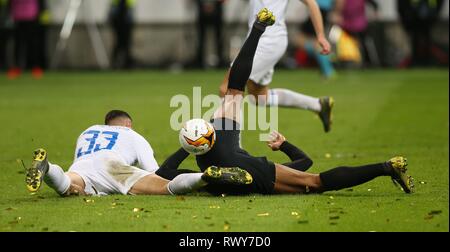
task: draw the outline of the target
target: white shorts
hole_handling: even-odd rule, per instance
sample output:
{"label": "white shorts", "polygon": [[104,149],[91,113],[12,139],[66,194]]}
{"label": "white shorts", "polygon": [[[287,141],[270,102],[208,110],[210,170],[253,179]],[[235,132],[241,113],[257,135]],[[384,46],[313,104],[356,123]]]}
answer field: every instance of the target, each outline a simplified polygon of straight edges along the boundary
{"label": "white shorts", "polygon": [[83,159],[76,162],[69,168],[69,172],[74,172],[81,176],[85,183],[85,193],[93,195],[99,195],[122,194],[126,195],[134,184],[143,177],[151,174],[151,173],[133,166],[126,165],[125,162],[115,155],[111,153],[106,152],[90,158]]}
{"label": "white shorts", "polygon": [[272,82],[272,78],[274,73],[274,67],[285,53],[287,49],[288,44],[288,40],[287,36],[283,36],[269,37],[263,35],[260,39],[256,52],[253,63],[252,71],[249,79],[257,84],[267,86]]}

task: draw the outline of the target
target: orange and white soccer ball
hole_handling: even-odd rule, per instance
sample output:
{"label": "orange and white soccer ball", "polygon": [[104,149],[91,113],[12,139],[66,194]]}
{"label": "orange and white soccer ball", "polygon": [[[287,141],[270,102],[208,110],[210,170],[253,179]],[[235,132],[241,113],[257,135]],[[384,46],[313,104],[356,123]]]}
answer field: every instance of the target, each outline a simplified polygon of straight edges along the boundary
{"label": "orange and white soccer ball", "polygon": [[202,119],[193,119],[184,123],[182,128],[179,134],[179,140],[181,145],[185,150],[191,154],[196,155],[201,155],[206,153],[213,147],[215,140],[215,131],[212,125],[208,122]]}

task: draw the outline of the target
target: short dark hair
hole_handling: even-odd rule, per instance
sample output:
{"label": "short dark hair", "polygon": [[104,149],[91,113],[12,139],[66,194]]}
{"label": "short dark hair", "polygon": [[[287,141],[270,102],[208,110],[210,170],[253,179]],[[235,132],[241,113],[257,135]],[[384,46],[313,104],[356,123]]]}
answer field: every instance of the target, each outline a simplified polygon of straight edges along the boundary
{"label": "short dark hair", "polygon": [[123,117],[132,120],[131,116],[126,112],[121,110],[112,110],[108,112],[105,117],[105,125],[109,125],[109,123],[113,120],[117,118]]}

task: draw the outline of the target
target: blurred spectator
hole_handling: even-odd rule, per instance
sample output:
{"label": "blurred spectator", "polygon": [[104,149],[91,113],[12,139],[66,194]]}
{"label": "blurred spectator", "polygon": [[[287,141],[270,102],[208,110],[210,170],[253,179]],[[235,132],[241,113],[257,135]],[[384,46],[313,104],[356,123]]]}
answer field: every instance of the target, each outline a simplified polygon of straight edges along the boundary
{"label": "blurred spectator", "polygon": [[227,0],[196,0],[197,8],[198,12],[197,25],[198,41],[195,65],[202,68],[206,66],[205,62],[205,58],[204,51],[206,48],[207,29],[210,25],[214,28],[214,32],[216,51],[218,59],[217,66],[225,66],[226,64],[223,55],[223,32],[222,28],[223,24],[223,3]]}
{"label": "blurred spectator", "polygon": [[115,41],[112,55],[113,67],[116,68],[131,68],[133,64],[133,59],[131,51],[132,39],[132,34],[134,26],[134,22],[133,9],[135,4],[135,0],[112,0],[112,3],[110,11],[110,20],[115,36]]}
{"label": "blurred spectator", "polygon": [[7,69],[9,66],[7,60],[7,50],[8,42],[10,38],[12,31],[12,23],[10,18],[9,11],[8,1],[6,0],[0,0],[0,70]]}
{"label": "blurred spectator", "polygon": [[12,79],[17,78],[23,69],[32,68],[32,75],[36,78],[41,78],[43,74],[42,67],[39,62],[39,27],[40,5],[39,0],[10,0],[10,11],[14,24],[14,41],[15,46],[14,50],[15,60],[12,68],[8,72],[8,77]]}
{"label": "blurred spectator", "polygon": [[[331,61],[329,55],[322,55],[317,48],[315,36],[315,32],[313,24],[309,17],[306,22],[302,24],[300,30],[302,31],[297,36],[297,45],[301,48],[305,50],[308,56],[314,58],[318,64],[324,77],[331,78],[335,75],[335,71]],[[329,12],[333,9],[334,4],[334,0],[316,0],[317,3],[320,9],[322,16],[325,29],[329,27],[328,16]]]}
{"label": "blurred spectator", "polygon": [[405,29],[410,37],[412,54],[411,58],[411,62],[413,65],[426,66],[431,63],[431,52],[432,46],[431,31],[433,26],[438,18],[443,5],[443,0],[398,0],[398,11],[403,25]]}
{"label": "blurred spectator", "polygon": [[47,33],[48,27],[50,23],[50,13],[48,9],[47,10],[47,5],[46,0],[39,0],[39,18],[37,36],[37,49],[38,47],[37,55],[37,59],[38,65],[44,69],[46,69],[48,65],[47,50]]}
{"label": "blurred spectator", "polygon": [[358,40],[362,55],[363,64],[367,65],[374,62],[371,62],[369,50],[366,43],[367,39],[367,35],[368,21],[366,15],[366,3],[369,3],[374,9],[377,14],[378,8],[378,4],[373,0],[336,0],[335,9],[332,14],[332,21],[336,24],[340,26],[346,32]]}

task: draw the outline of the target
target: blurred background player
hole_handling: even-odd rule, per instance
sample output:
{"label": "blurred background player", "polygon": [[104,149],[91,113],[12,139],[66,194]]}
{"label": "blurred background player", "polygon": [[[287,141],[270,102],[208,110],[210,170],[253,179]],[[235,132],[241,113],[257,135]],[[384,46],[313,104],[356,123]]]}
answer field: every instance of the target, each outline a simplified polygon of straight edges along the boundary
{"label": "blurred background player", "polygon": [[217,67],[224,67],[226,64],[225,59],[223,54],[224,50],[223,26],[224,22],[224,4],[227,0],[195,0],[196,7],[197,11],[197,18],[196,22],[197,30],[197,37],[196,58],[194,64],[195,67],[205,68],[207,65],[205,60],[210,60],[205,58],[205,53],[207,46],[208,28],[213,28],[214,34],[214,43],[216,55],[217,57],[213,63]]}
{"label": "blurred background player", "polygon": [[11,17],[12,17],[14,24],[14,62],[8,73],[8,77],[11,79],[15,79],[21,74],[22,70],[31,68],[33,78],[41,78],[43,74],[43,64],[41,61],[44,54],[42,51],[45,46],[41,43],[47,39],[42,37],[42,31],[40,25],[40,16],[43,11],[45,11],[45,4],[43,0],[9,0]]}
{"label": "blurred background player", "polygon": [[51,17],[50,11],[48,9],[46,0],[39,0],[39,16],[37,32],[37,58],[38,66],[45,70],[48,68],[48,64],[47,49],[48,41],[47,36],[50,23]]}
{"label": "blurred background player", "polygon": [[12,22],[10,18],[9,11],[8,0],[0,0],[0,71],[2,71],[9,68],[7,57],[7,51],[8,43],[10,39],[12,32]]}
{"label": "blurred background player", "polygon": [[145,138],[132,130],[132,120],[128,113],[118,110],[111,110],[105,117],[105,125],[95,125],[90,127],[81,134],[77,141],[74,161],[66,174],[60,166],[48,162],[47,153],[44,149],[37,149],[34,153],[32,165],[26,170],[26,182],[29,192],[36,192],[41,186],[43,181],[62,196],[77,195],[108,195],[113,194],[150,195],[183,194],[205,186],[209,183],[228,183],[232,184],[251,183],[251,177],[244,171],[238,168],[224,169],[213,167],[208,168],[204,173],[196,173],[182,174],[170,181],[155,174],[159,167],[153,155],[153,150]]}
{"label": "blurred background player", "polygon": [[[429,66],[431,63],[432,57],[432,50],[433,46],[431,33],[432,29],[439,17],[443,4],[443,0],[398,0],[398,11],[403,27],[408,34],[411,47],[411,57],[407,65],[418,66]],[[448,61],[448,54],[447,59]]]}
{"label": "blurred background player", "polygon": [[126,69],[132,67],[133,63],[133,59],[131,49],[133,34],[134,23],[133,10],[135,4],[135,0],[112,0],[111,4],[109,17],[111,25],[113,29],[115,38],[112,55],[113,68]]}
{"label": "blurred background player", "polygon": [[[268,85],[272,82],[272,78],[274,73],[274,68],[277,63],[285,53],[288,45],[288,34],[285,19],[288,4],[289,0],[250,0],[250,13],[248,21],[250,31],[255,17],[261,8],[267,8],[271,10],[277,18],[275,24],[267,29],[267,30],[261,38],[255,56],[251,75],[247,83],[248,93],[254,97],[253,103],[261,105],[298,108],[308,110],[317,113],[322,121],[325,132],[329,132],[331,128],[331,112],[333,105],[333,99],[328,97],[317,98],[305,95],[286,89],[269,89]],[[330,54],[330,45],[325,36],[320,10],[315,0],[301,0],[309,8],[310,17],[314,26],[318,44],[321,49],[322,54]],[[229,71],[220,87],[220,96],[222,97],[226,94],[229,75]]]}
{"label": "blurred background player", "polygon": [[331,16],[332,18],[332,22],[338,25],[346,32],[351,36],[357,40],[359,45],[362,58],[362,66],[373,66],[379,63],[377,59],[370,55],[375,55],[370,52],[369,45],[372,41],[367,33],[368,25],[368,21],[366,13],[366,4],[370,4],[374,9],[376,13],[378,10],[378,4],[373,0],[334,0],[336,1],[334,9]]}
{"label": "blurred background player", "polygon": [[[300,29],[301,31],[296,37],[297,46],[301,48],[306,51],[307,55],[312,58],[316,61],[320,69],[323,76],[328,79],[335,77],[335,70],[332,63],[329,55],[325,55],[320,53],[320,47],[317,43],[315,36],[316,35],[312,19],[307,19],[305,23],[302,24]],[[328,16],[330,12],[334,7],[334,0],[316,0],[317,3],[320,9],[325,29],[327,29],[329,25],[329,20]]]}

